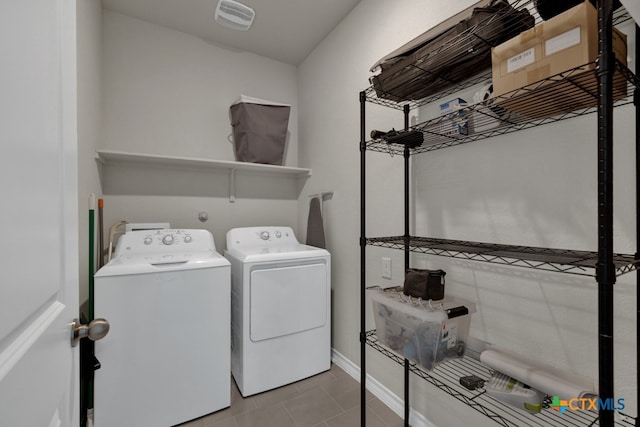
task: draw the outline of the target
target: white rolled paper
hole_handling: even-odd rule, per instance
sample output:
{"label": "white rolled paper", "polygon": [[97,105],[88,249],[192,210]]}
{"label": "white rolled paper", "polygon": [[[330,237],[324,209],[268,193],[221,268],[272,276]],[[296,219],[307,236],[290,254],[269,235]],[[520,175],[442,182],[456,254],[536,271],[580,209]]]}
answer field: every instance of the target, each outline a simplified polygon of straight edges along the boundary
{"label": "white rolled paper", "polygon": [[555,368],[522,358],[513,354],[492,349],[483,351],[480,356],[481,362],[490,367],[551,396],[559,396],[559,398],[568,400],[574,398],[584,397],[586,395],[597,395],[596,388],[587,379],[581,378],[571,374],[565,373]]}

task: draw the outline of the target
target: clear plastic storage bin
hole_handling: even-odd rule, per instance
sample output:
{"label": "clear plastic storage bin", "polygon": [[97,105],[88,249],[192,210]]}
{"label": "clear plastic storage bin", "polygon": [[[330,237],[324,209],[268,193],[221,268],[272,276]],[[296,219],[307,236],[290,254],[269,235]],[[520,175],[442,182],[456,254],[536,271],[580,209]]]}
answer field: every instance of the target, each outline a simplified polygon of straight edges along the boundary
{"label": "clear plastic storage bin", "polygon": [[430,370],[439,364],[450,359],[462,357],[465,351],[465,345],[469,334],[470,320],[470,314],[476,311],[475,304],[446,297],[445,299],[437,301],[426,301],[408,297],[398,288],[370,290],[377,332],[378,342],[404,357],[415,362],[425,369]]}

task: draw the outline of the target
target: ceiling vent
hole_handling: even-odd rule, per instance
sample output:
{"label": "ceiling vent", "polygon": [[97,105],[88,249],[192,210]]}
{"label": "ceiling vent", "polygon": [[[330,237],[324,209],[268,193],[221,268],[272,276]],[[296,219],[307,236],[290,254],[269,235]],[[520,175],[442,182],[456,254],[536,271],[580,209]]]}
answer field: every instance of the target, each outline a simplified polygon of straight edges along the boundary
{"label": "ceiling vent", "polygon": [[253,22],[255,15],[255,11],[251,8],[243,4],[233,0],[220,0],[216,8],[215,15],[215,21],[226,27],[238,30],[245,31],[249,29]]}

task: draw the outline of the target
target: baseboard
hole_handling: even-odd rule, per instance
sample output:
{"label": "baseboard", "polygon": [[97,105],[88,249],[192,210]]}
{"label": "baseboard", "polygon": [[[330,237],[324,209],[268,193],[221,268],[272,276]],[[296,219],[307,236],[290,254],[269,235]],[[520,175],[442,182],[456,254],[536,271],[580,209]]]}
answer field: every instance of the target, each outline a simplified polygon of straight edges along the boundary
{"label": "baseboard", "polygon": [[[366,383],[368,390],[377,398],[399,416],[402,418],[404,417],[404,400],[399,397],[381,383],[367,373]],[[360,368],[353,362],[334,349],[332,349],[332,362],[343,370],[357,381],[360,382]],[[410,411],[410,423],[412,427],[437,427],[420,413],[412,409]]]}

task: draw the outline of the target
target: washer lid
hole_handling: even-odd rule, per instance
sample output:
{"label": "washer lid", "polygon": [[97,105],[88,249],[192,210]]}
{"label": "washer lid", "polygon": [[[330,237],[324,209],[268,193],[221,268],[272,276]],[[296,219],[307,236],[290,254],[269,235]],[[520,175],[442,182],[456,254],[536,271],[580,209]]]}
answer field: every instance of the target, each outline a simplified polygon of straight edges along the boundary
{"label": "washer lid", "polygon": [[136,274],[155,273],[169,271],[191,270],[209,268],[230,267],[229,261],[218,253],[210,250],[193,252],[173,253],[123,254],[113,259],[96,273],[95,277]]}

